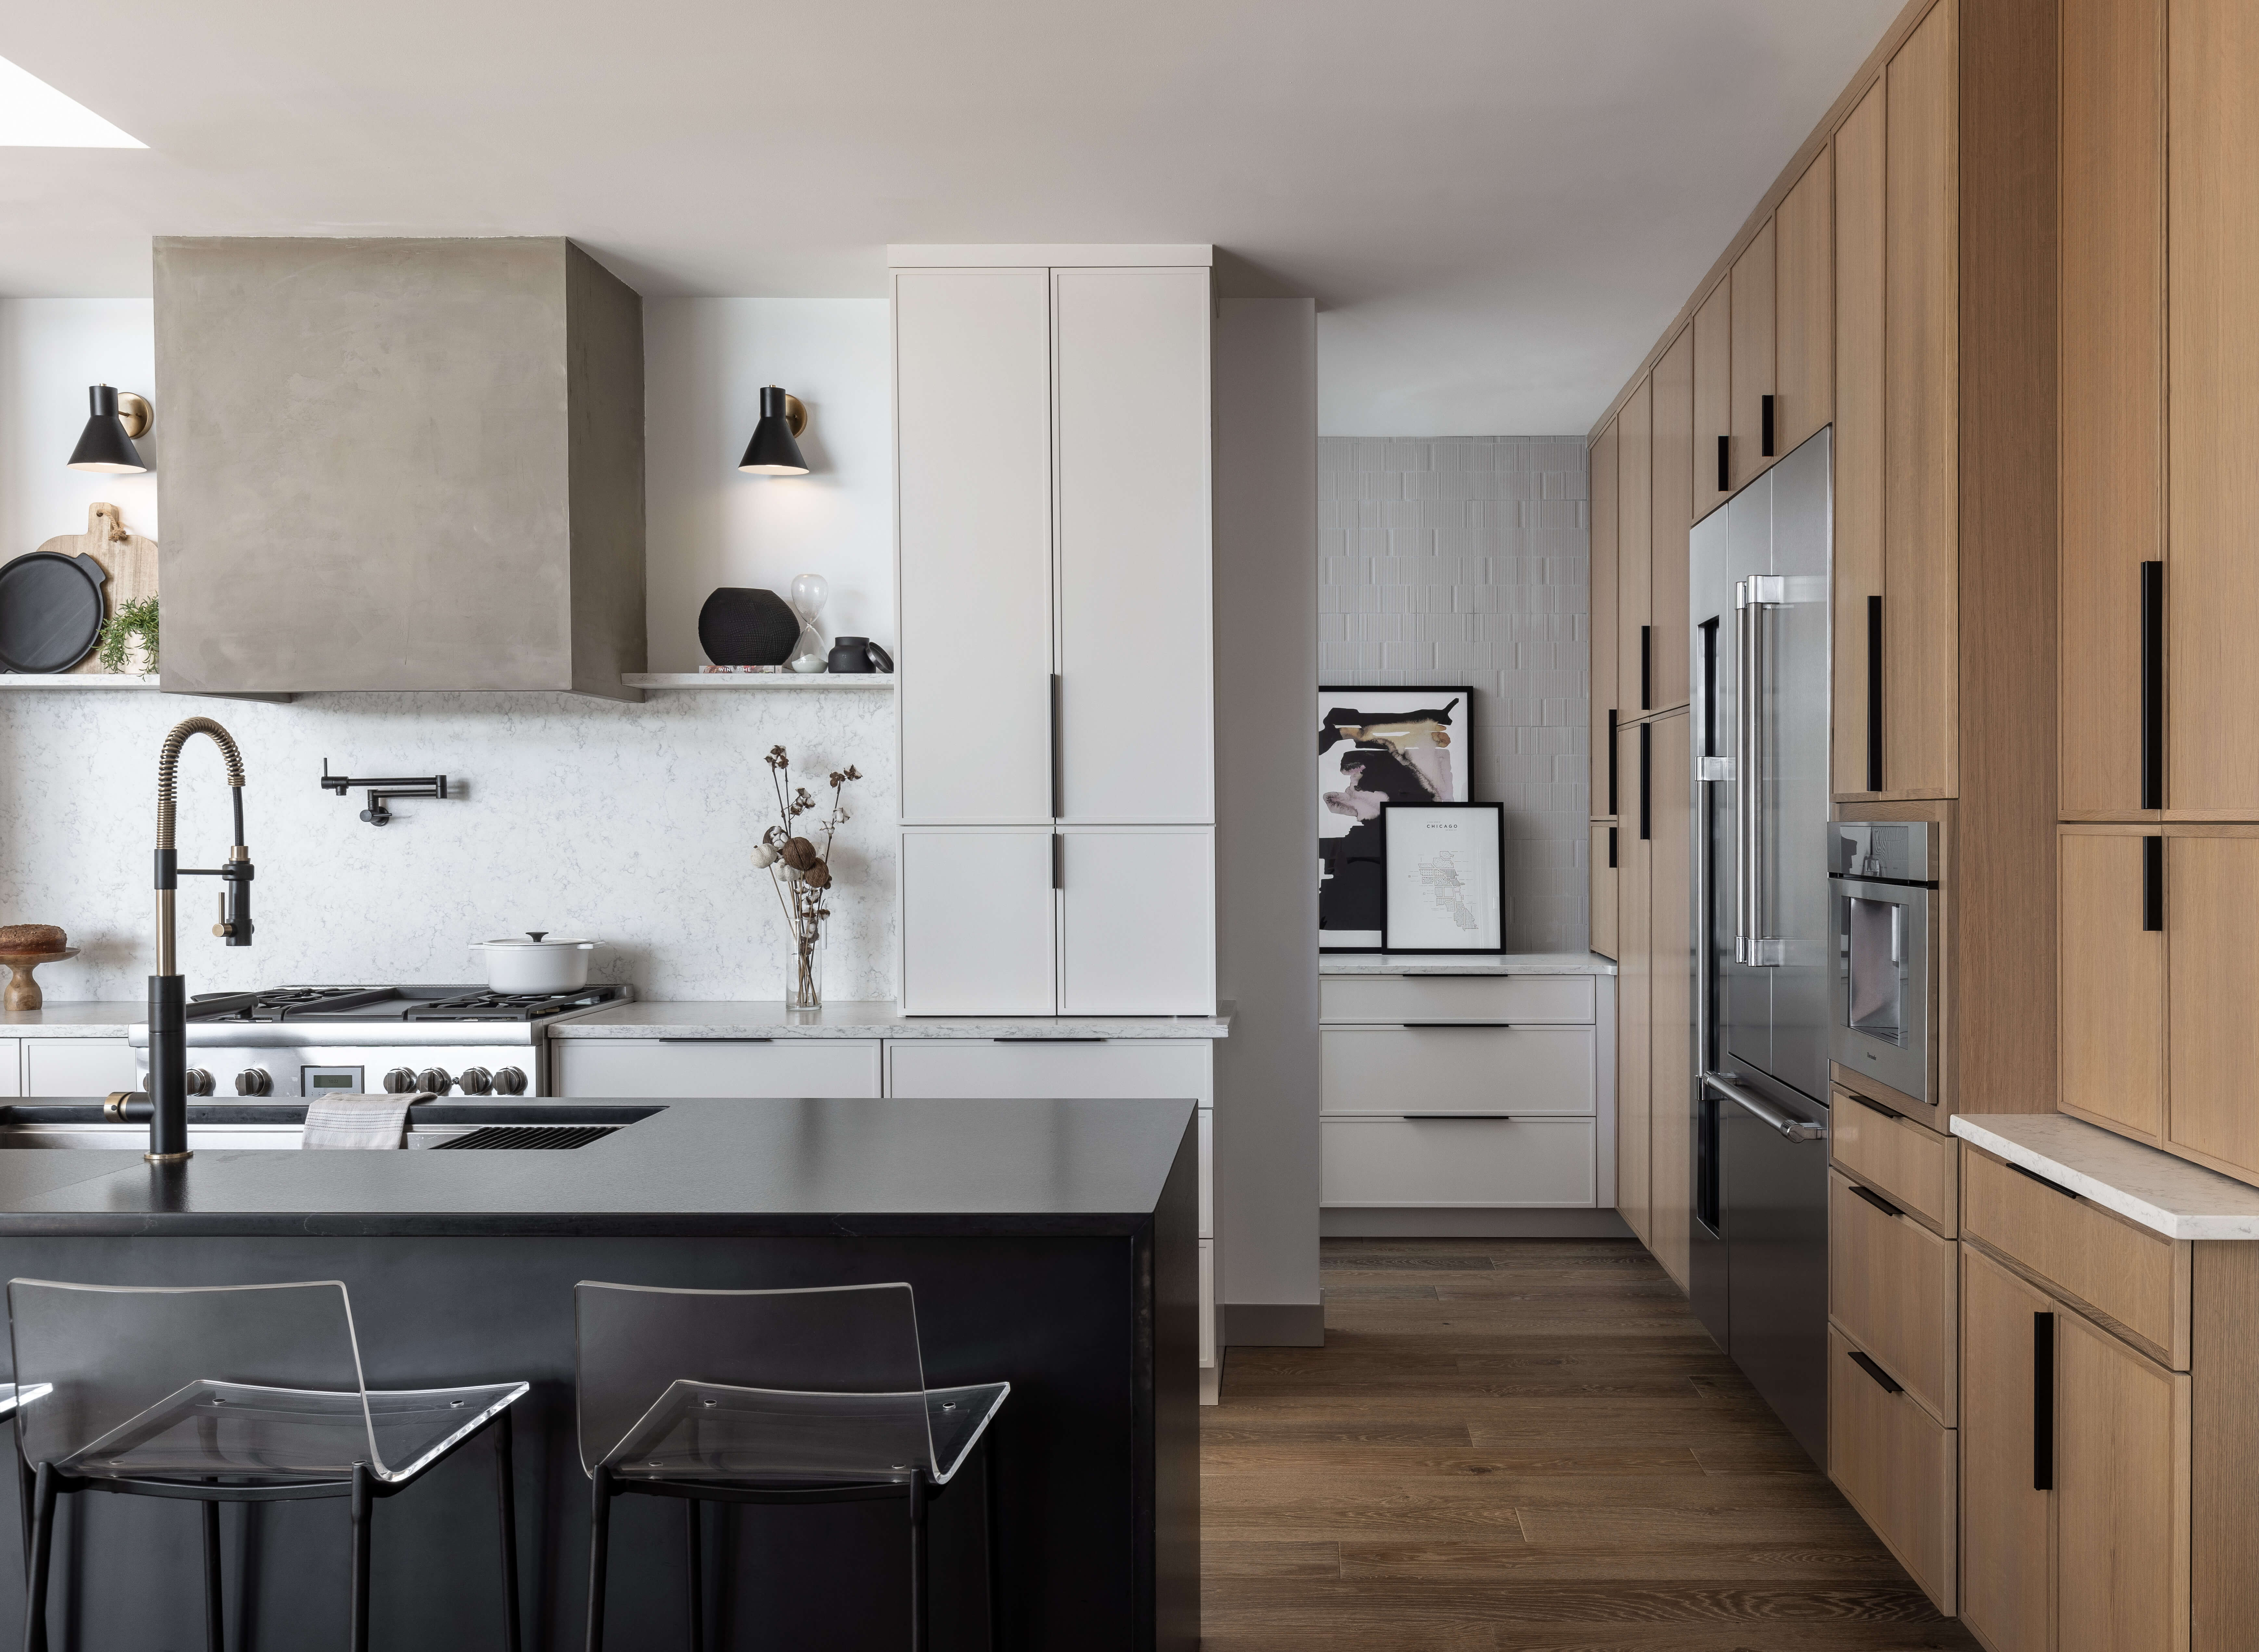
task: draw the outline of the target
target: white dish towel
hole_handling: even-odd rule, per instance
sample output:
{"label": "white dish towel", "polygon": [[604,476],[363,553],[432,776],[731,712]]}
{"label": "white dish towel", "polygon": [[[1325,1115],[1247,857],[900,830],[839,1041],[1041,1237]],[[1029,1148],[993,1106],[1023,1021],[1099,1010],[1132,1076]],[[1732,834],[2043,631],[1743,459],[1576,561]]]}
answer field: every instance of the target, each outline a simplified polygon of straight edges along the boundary
{"label": "white dish towel", "polygon": [[319,1096],[309,1099],[301,1149],[399,1149],[403,1147],[409,1108],[415,1103],[435,1099],[431,1093],[364,1094],[355,1093]]}

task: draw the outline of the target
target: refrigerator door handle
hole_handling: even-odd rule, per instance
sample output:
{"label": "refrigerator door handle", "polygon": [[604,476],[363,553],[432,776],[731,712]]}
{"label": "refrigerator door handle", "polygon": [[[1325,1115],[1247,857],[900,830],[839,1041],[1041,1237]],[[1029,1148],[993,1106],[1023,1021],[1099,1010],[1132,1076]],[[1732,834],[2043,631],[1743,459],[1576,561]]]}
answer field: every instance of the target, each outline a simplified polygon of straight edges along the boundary
{"label": "refrigerator door handle", "polygon": [[1828,1133],[1826,1124],[1794,1118],[1734,1083],[1712,1072],[1703,1073],[1703,1083],[1723,1097],[1733,1101],[1792,1143],[1807,1143],[1825,1139]]}
{"label": "refrigerator door handle", "polygon": [[1767,721],[1764,700],[1766,690],[1764,610],[1788,602],[1787,580],[1782,576],[1754,575],[1736,584],[1739,750],[1734,767],[1739,784],[1737,801],[1737,913],[1736,962],[1749,966],[1776,967],[1785,962],[1785,943],[1769,934],[1771,920],[1764,898],[1766,874],[1762,806],[1765,785],[1763,757]]}

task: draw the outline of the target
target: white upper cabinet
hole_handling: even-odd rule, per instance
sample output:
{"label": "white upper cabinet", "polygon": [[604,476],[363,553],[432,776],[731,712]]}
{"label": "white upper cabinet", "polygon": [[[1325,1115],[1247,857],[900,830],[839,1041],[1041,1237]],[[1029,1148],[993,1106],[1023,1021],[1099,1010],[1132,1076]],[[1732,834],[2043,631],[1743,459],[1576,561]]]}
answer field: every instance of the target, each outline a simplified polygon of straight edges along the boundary
{"label": "white upper cabinet", "polygon": [[1215,1008],[1215,949],[1211,920],[1215,901],[1215,845],[1212,828],[1069,828],[1059,833],[1060,878],[1058,1008],[1061,1015],[1208,1015]]}
{"label": "white upper cabinet", "polygon": [[1049,271],[1039,269],[897,270],[894,278],[897,492],[901,819],[919,823],[1049,821],[1051,816],[1052,523]]}
{"label": "white upper cabinet", "polygon": [[966,830],[905,828],[899,836],[902,940],[900,1006],[905,1015],[994,1015],[1047,1016],[1056,1013],[1054,836],[1048,826]]}
{"label": "white upper cabinet", "polygon": [[1210,271],[1205,267],[1076,268],[1051,271],[1058,610],[1059,801],[1061,816],[1074,822],[1206,824],[1214,822],[1211,589]]}

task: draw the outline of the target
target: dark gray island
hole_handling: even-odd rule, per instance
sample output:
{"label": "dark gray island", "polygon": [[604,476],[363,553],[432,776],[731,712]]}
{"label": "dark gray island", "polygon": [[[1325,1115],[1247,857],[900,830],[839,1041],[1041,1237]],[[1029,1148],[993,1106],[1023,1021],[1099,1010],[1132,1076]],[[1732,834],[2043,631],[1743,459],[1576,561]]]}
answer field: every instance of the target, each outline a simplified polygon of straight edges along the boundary
{"label": "dark gray island", "polygon": [[[931,1512],[932,1647],[982,1648],[992,1587],[1004,1648],[1195,1648],[1198,1643],[1197,1146],[1191,1101],[852,1100],[650,1102],[617,1109],[625,1126],[574,1150],[300,1151],[214,1145],[234,1123],[289,1129],[301,1110],[283,1103],[192,1107],[188,1164],[145,1164],[139,1143],[113,1148],[0,1146],[0,1276],[139,1285],[345,1280],[368,1385],[397,1388],[523,1379],[533,1385],[516,1413],[518,1563],[526,1646],[574,1647],[583,1635],[588,1489],[574,1437],[573,1285],[582,1278],[730,1290],[908,1280],[914,1287],[929,1386],[1009,1380],[994,1442],[995,1552],[986,1559],[977,1465],[934,1501]],[[899,1648],[908,1645],[909,1550],[898,1503],[730,1508],[705,1521],[705,1620],[709,1647]],[[475,1442],[375,1513],[373,1640],[377,1647],[501,1648],[492,1456]],[[200,1533],[193,1506],[127,1497],[68,1499],[53,1575],[80,1645],[189,1646],[202,1637]],[[226,1508],[223,1542],[231,1648],[343,1645],[349,1549],[342,1506],[309,1503]],[[681,1511],[658,1499],[629,1499],[613,1517],[609,1620],[616,1646],[688,1645]],[[0,1105],[0,1144],[29,1140],[84,1109]],[[417,1108],[420,1122],[474,1122],[502,1111],[461,1101]],[[21,1620],[21,1577],[1,1567],[0,1610]]]}

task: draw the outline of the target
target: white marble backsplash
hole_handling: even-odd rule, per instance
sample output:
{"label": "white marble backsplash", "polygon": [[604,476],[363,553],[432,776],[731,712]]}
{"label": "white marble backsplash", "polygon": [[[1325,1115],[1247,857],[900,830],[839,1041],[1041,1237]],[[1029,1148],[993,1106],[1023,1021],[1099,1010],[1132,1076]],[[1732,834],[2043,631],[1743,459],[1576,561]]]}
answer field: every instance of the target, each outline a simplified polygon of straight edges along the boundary
{"label": "white marble backsplash", "polygon": [[[0,921],[61,924],[82,956],[39,971],[49,1001],[140,998],[153,962],[150,884],[157,751],[166,730],[182,717],[204,714],[226,725],[242,750],[258,938],[251,949],[228,949],[210,936],[217,880],[182,879],[180,958],[191,993],[305,982],[454,983],[482,979],[470,942],[536,929],[602,941],[591,973],[658,999],[756,1000],[782,993],[786,947],[779,904],[749,851],[775,814],[763,753],[781,743],[812,791],[832,767],[861,770],[835,851],[836,896],[826,965],[827,997],[889,1000],[895,995],[895,758],[892,695],[844,688],[836,692],[678,691],[633,706],[556,694],[374,693],[311,695],[281,705],[108,690],[0,691]],[[210,741],[196,740],[182,758],[178,837],[183,865],[216,865],[231,839],[223,768]],[[362,794],[344,801],[317,786],[325,758],[333,773],[449,776],[449,801],[402,800],[386,827],[361,822]]]}

